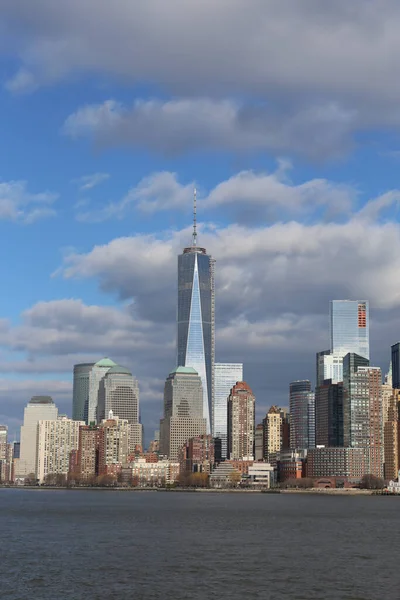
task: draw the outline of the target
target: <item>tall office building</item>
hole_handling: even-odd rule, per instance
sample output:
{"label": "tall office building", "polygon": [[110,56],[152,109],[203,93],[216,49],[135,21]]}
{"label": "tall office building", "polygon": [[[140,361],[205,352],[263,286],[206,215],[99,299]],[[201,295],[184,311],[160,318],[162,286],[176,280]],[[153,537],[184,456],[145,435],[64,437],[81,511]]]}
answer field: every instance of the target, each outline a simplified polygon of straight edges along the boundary
{"label": "tall office building", "polygon": [[88,424],[100,422],[98,414],[98,401],[100,384],[103,378],[110,369],[111,368],[117,366],[115,362],[108,358],[104,358],[94,364],[89,373],[89,387],[88,410]]}
{"label": "tall office building", "polygon": [[392,388],[395,389],[400,389],[400,342],[398,342],[391,346],[391,358]]}
{"label": "tall office building", "polygon": [[80,426],[85,425],[84,421],[76,421],[63,416],[55,420],[38,420],[36,471],[36,477],[40,484],[44,482],[47,475],[56,474],[67,475],[69,470],[71,452],[78,449],[79,439],[79,432]]}
{"label": "tall office building", "polygon": [[369,306],[367,301],[337,300],[330,301],[330,337],[331,345],[330,350],[323,351],[317,353],[316,387],[322,385],[323,381],[331,379],[332,385],[343,381],[343,359],[346,354],[350,353],[354,353],[369,359]]}
{"label": "tall office building", "polygon": [[343,363],[343,419],[344,443],[345,447],[364,448],[367,472],[382,478],[383,472],[382,389],[382,377],[380,368],[370,367],[368,359],[354,353],[350,353],[345,356]]}
{"label": "tall office building", "polygon": [[117,416],[122,419],[126,419],[130,423],[139,423],[139,388],[138,381],[127,368],[117,365],[109,369],[101,381],[99,386],[98,403],[98,420],[101,421],[106,418],[111,410],[114,416]]}
{"label": "tall office building", "polygon": [[221,458],[224,459],[227,457],[227,417],[228,397],[233,386],[238,382],[243,380],[243,363],[215,363],[214,374],[214,391],[213,414],[213,437],[221,439]]}
{"label": "tall office building", "polygon": [[75,420],[88,422],[89,389],[89,381],[90,373],[95,363],[83,363],[81,364],[74,365],[73,374],[73,399],[72,418]]}
{"label": "tall office building", "polygon": [[212,408],[215,342],[214,271],[214,261],[205,249],[197,246],[196,213],[196,196],[195,194],[194,215],[194,226],[191,246],[184,249],[182,254],[178,258],[178,300],[177,323],[177,366],[190,367],[194,368],[201,378],[203,390],[203,415],[207,423],[207,433],[211,433],[211,420]]}
{"label": "tall office building", "polygon": [[20,456],[16,476],[22,478],[36,473],[37,451],[37,440],[38,422],[42,420],[56,420],[58,416],[58,409],[50,396],[33,396],[24,411],[24,421],[21,427],[20,442]]}
{"label": "tall office building", "polygon": [[315,396],[311,389],[311,384],[309,380],[300,380],[290,383],[290,395],[289,399],[290,409],[290,445],[292,449],[307,449],[315,446]]}
{"label": "tall office building", "polygon": [[330,302],[330,318],[331,352],[334,354],[342,354],[353,353],[363,357],[369,359],[370,355],[369,346],[369,306],[367,301],[335,300]]}
{"label": "tall office building", "polygon": [[315,401],[316,445],[330,447],[343,447],[343,383],[333,383],[330,379],[325,381],[315,389]]}
{"label": "tall office building", "polygon": [[228,455],[230,460],[254,460],[255,425],[255,397],[249,385],[245,382],[237,382],[233,387],[228,398]]}
{"label": "tall office building", "polygon": [[179,450],[191,438],[207,434],[207,422],[203,415],[203,391],[201,378],[194,368],[180,366],[170,373],[165,383],[164,392],[164,416],[160,423],[160,454],[166,456],[171,460],[177,461],[179,455]]}

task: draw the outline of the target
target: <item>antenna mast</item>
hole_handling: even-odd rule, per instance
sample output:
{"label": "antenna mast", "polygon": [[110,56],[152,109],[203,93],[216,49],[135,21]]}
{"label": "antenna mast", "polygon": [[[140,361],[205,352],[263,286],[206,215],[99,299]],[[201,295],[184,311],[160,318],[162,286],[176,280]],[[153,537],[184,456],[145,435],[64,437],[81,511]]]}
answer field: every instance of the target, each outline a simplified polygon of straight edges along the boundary
{"label": "antenna mast", "polygon": [[194,200],[193,209],[193,230],[192,243],[193,247],[196,247],[197,243],[197,191],[195,187],[194,189],[194,195],[193,202]]}

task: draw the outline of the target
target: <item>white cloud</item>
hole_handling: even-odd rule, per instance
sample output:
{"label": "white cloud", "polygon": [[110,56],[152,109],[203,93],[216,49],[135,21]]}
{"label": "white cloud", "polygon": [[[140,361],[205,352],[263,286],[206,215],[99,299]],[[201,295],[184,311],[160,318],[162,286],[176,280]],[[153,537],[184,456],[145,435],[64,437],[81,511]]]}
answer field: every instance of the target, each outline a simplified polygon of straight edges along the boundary
{"label": "white cloud", "polygon": [[250,106],[229,100],[215,100],[208,98],[190,98],[162,102],[157,100],[137,100],[130,110],[112,99],[101,104],[87,105],[70,115],[64,123],[63,132],[73,138],[90,136],[100,145],[131,145],[170,155],[205,149],[213,151],[226,150],[243,152],[269,150],[276,152],[292,152],[318,158],[341,151],[350,145],[349,133],[358,127],[355,112],[346,110],[331,102],[309,105],[294,112],[284,113],[270,105]]}
{"label": "white cloud", "polygon": [[33,194],[28,192],[26,182],[20,181],[11,181],[9,182],[0,182],[0,219],[18,222],[26,224],[30,224],[37,220],[56,215],[55,211],[52,206],[59,195],[47,192]]}
{"label": "white cloud", "polygon": [[[80,74],[93,73],[108,80],[114,78],[133,84],[145,82],[162,91],[163,97],[184,98],[165,102],[141,102],[126,112],[114,100],[102,107],[87,107],[68,122],[69,132],[79,134],[84,126],[90,131],[95,127],[111,136],[108,141],[142,143],[147,124],[150,148],[165,151],[182,151],[188,147],[208,147],[216,140],[216,147],[261,148],[307,152],[315,157],[342,151],[354,132],[381,127],[400,127],[398,97],[400,89],[399,41],[400,7],[397,1],[336,0],[334,4],[317,0],[227,0],[185,4],[180,0],[155,0],[147,4],[120,0],[111,4],[90,0],[54,4],[53,0],[37,0],[33,15],[30,0],[3,0],[0,21],[8,36],[9,53],[19,58],[20,68],[6,85],[12,90],[20,91]],[[127,125],[126,133],[118,125],[121,121]]]}
{"label": "white cloud", "polygon": [[78,187],[80,191],[86,191],[92,189],[97,186],[109,179],[110,175],[107,173],[95,173],[90,175],[86,175],[73,180],[73,181]]}
{"label": "white cloud", "polygon": [[[258,173],[251,171],[242,171],[217,185],[206,194],[198,189],[198,210],[200,214],[204,211],[212,215],[212,211],[221,208],[230,212],[234,212],[241,222],[259,222],[260,218],[269,219],[289,220],[294,217],[318,215],[318,220],[324,216],[331,219],[348,216],[357,197],[357,190],[349,185],[340,184],[323,179],[315,179],[295,184],[289,178],[290,163],[281,159],[274,173]],[[96,211],[82,210],[82,206],[78,206],[77,218],[82,221],[99,222],[112,218],[124,218],[131,210],[136,209],[149,214],[164,210],[181,210],[188,212],[192,210],[193,193],[195,182],[180,184],[176,173],[166,172],[158,172],[141,180],[138,185],[134,187],[119,201],[110,203],[102,207],[96,206]]]}

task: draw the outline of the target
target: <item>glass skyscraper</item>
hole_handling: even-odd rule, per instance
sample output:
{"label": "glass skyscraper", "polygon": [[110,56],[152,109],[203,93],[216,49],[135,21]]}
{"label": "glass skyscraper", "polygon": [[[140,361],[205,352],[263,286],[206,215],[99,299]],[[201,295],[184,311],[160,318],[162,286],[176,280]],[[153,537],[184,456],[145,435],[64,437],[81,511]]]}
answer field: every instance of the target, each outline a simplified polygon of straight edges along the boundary
{"label": "glass skyscraper", "polygon": [[213,388],[215,311],[214,306],[214,261],[204,248],[196,247],[196,223],[193,234],[192,246],[184,249],[182,254],[178,258],[178,289],[177,334],[177,366],[192,367],[196,370],[201,379],[203,388],[203,415],[207,423],[207,433],[211,433],[211,423]]}
{"label": "glass skyscraper", "polygon": [[368,359],[370,358],[369,347],[369,306],[367,301],[335,300],[330,302],[330,324],[331,346],[331,353],[344,356],[348,353],[354,353]]}
{"label": "glass skyscraper", "polygon": [[213,438],[221,438],[221,458],[227,458],[227,439],[228,423],[227,421],[228,399],[231,390],[236,383],[243,381],[243,363],[215,363],[214,376],[214,390],[213,415]]}
{"label": "glass skyscraper", "polygon": [[291,449],[305,449],[315,447],[315,396],[311,389],[311,384],[309,380],[299,380],[291,383],[289,400],[290,406],[290,445]]}
{"label": "glass skyscraper", "polygon": [[343,358],[349,353],[354,353],[365,358],[369,359],[369,306],[367,301],[337,300],[330,301],[330,337],[331,345],[330,350],[324,351],[317,353],[317,372],[316,383],[317,387],[322,385],[324,380],[330,379],[332,384],[335,384],[343,381]]}

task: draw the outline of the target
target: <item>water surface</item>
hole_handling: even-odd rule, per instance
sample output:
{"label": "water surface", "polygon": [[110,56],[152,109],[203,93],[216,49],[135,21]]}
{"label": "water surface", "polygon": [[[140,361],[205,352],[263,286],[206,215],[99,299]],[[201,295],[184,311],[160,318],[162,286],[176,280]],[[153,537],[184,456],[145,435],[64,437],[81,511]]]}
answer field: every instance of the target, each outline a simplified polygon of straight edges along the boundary
{"label": "water surface", "polygon": [[400,599],[399,553],[400,497],[341,497],[293,495],[93,491],[66,491],[1,489],[0,494],[0,530],[1,540],[0,563],[0,600],[126,600],[241,599],[302,600],[316,599],[343,600],[396,600]]}

